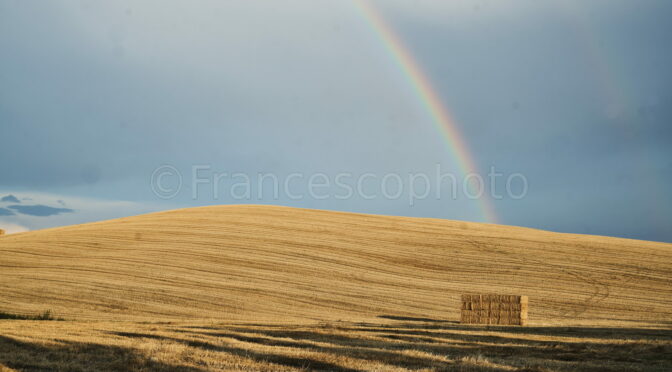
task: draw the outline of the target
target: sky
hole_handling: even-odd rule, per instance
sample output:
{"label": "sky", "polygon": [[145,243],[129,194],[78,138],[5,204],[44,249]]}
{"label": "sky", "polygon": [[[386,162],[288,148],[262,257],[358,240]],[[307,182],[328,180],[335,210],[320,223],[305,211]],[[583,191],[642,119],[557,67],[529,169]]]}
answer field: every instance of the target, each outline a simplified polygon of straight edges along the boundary
{"label": "sky", "polygon": [[[519,1],[366,1],[389,29],[399,50],[405,51],[448,117],[460,141],[441,130],[413,80],[357,1],[94,1],[0,0],[0,228],[15,232],[88,222],[177,208],[222,204],[271,204],[366,213],[441,218],[532,227],[554,231],[672,242],[672,61],[669,37],[672,33],[672,3],[665,0]],[[464,158],[472,159],[473,166],[464,169]]]}

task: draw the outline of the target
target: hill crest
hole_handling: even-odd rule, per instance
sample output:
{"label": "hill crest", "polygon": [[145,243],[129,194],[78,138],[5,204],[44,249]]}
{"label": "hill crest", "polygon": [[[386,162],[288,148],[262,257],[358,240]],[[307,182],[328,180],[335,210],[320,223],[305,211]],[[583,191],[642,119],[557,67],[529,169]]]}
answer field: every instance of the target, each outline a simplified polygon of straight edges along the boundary
{"label": "hill crest", "polygon": [[208,319],[233,320],[364,320],[387,316],[416,316],[446,320],[459,320],[459,297],[463,292],[521,294],[530,296],[530,324],[603,324],[614,322],[662,324],[672,318],[672,274],[672,244],[615,238],[556,233],[526,228],[435,219],[383,216],[266,206],[240,205],[191,208],[3,236],[0,240],[0,297],[0,310],[26,313],[49,309],[66,318],[87,320]]}

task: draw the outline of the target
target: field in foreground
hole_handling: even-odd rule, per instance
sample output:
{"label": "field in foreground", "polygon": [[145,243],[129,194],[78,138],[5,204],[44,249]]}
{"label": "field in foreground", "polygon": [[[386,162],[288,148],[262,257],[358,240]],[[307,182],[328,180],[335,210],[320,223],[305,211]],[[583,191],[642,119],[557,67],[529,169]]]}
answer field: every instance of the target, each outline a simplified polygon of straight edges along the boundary
{"label": "field in foreground", "polygon": [[[531,229],[443,220],[366,215],[264,206],[223,206],[186,209],[0,237],[0,313],[36,314],[49,309],[65,322],[0,321],[0,364],[22,370],[51,370],[66,361],[92,369],[172,370],[185,365],[184,370],[215,369],[275,370],[296,368],[336,370],[448,369],[574,369],[581,360],[584,368],[599,366],[622,370],[670,367],[670,326],[672,322],[672,244],[555,233]],[[492,329],[458,326],[461,293],[496,293],[529,295],[529,327]]]}
{"label": "field in foreground", "polygon": [[658,329],[563,327],[496,327],[463,326],[455,323],[422,319],[389,320],[381,318],[381,322],[373,323],[332,322],[309,325],[285,324],[184,323],[152,324],[114,322],[66,322],[0,321],[0,369],[28,371],[232,371],[299,371],[314,370],[337,371],[566,371],[668,371],[672,363],[672,334],[667,330]]}

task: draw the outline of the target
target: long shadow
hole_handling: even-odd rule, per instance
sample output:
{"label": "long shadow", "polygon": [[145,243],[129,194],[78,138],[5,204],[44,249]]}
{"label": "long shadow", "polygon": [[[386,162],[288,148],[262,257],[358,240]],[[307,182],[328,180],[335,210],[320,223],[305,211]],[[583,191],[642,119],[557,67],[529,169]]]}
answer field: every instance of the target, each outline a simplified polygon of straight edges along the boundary
{"label": "long shadow", "polygon": [[[293,330],[228,328],[234,332],[259,334],[276,338],[289,338],[294,340],[286,346],[297,347],[296,342],[306,341],[328,343],[342,348],[317,348],[321,352],[342,353],[371,360],[378,360],[404,367],[428,367],[428,361],[419,360],[399,362],[389,356],[389,352],[363,348],[371,348],[394,351],[410,349],[454,357],[481,355],[505,360],[523,357],[541,360],[560,365],[564,362],[609,363],[627,363],[664,370],[672,364],[672,345],[659,343],[648,340],[632,340],[628,342],[602,342],[529,340],[501,335],[476,335],[442,332],[429,332],[425,330],[379,328],[338,328],[352,336],[304,330]],[[637,329],[624,331],[629,335],[651,335],[669,338],[669,334]],[[260,337],[236,336],[236,338],[250,342],[262,342],[267,343],[271,341],[259,341]],[[583,331],[591,336],[596,332],[604,332],[604,329],[590,329]],[[553,336],[554,327],[542,333],[548,336]],[[357,337],[358,332],[365,332],[370,338]],[[362,347],[362,354],[352,351]],[[232,336],[224,333],[215,334],[210,335]],[[308,344],[312,349],[317,347],[313,344]],[[597,366],[592,370],[600,370]]]}
{"label": "long shadow", "polygon": [[159,362],[150,359],[140,354],[135,350],[118,346],[62,341],[57,345],[45,345],[17,340],[6,336],[0,336],[0,364],[17,370],[33,372],[42,372],[59,370],[70,371],[143,371],[198,372],[205,370],[186,366],[174,365]]}
{"label": "long shadow", "polygon": [[[543,344],[528,344],[514,343],[518,340],[495,337],[489,338],[481,338],[469,335],[465,338],[455,337],[451,339],[446,338],[427,344],[426,340],[411,338],[405,340],[401,337],[394,337],[395,333],[385,329],[387,333],[393,333],[392,338],[387,335],[377,335],[375,330],[352,329],[353,335],[358,331],[364,331],[371,336],[378,336],[378,338],[364,338],[309,331],[252,330],[235,329],[236,332],[252,332],[271,337],[288,338],[298,341],[302,340],[327,343],[348,348],[372,348],[392,351],[413,350],[418,350],[440,355],[463,356],[473,355],[476,350],[499,356],[509,356],[519,354],[544,356]],[[374,360],[393,359],[400,354],[376,350],[365,350],[366,359]],[[401,364],[396,365],[407,367],[414,366],[429,366],[426,359],[405,357]],[[351,349],[337,349],[327,349],[326,351],[352,353]],[[494,345],[477,345],[476,343],[487,343],[498,342]],[[313,348],[316,345],[310,344]]]}
{"label": "long shadow", "polygon": [[[672,364],[672,347],[670,343],[658,342],[672,339],[672,335],[664,330],[563,327],[475,327],[459,325],[444,325],[428,329],[426,324],[399,323],[391,325],[328,328],[321,330],[295,328],[289,329],[227,326],[194,328],[173,331],[197,335],[201,337],[228,338],[248,343],[307,350],[369,361],[376,361],[410,369],[425,368],[441,370],[459,367],[453,364],[444,363],[428,358],[399,353],[404,350],[416,350],[438,355],[450,355],[452,359],[479,355],[497,360],[501,363],[513,366],[520,357],[530,358],[560,367],[566,362],[580,363],[583,370],[599,370],[602,366],[615,363],[637,369],[664,370]],[[118,336],[139,338],[166,339],[202,349],[220,351],[257,360],[293,367],[316,370],[353,371],[344,367],[316,360],[296,358],[284,355],[256,351],[241,347],[208,342],[207,339],[194,340],[131,332],[114,332]],[[568,336],[575,340],[533,340],[515,337],[526,334],[529,329],[531,335]],[[480,329],[506,332],[510,333],[480,335],[456,332],[462,330],[476,331]],[[583,341],[583,338],[629,339],[629,341],[599,342]],[[484,367],[480,370],[498,370],[491,367]],[[348,334],[334,333],[335,329]]]}
{"label": "long shadow", "polygon": [[490,330],[524,334],[563,336],[567,337],[582,338],[588,338],[612,340],[619,339],[621,340],[626,339],[630,340],[635,338],[646,339],[654,338],[664,340],[672,340],[672,329],[628,328],[593,327],[491,327]]}
{"label": "long shadow", "polygon": [[321,371],[356,372],[360,370],[345,367],[330,363],[307,358],[301,358],[284,355],[268,353],[264,353],[247,349],[235,347],[229,345],[225,346],[217,345],[205,341],[195,340],[183,340],[175,338],[172,341],[183,342],[192,347],[197,347],[207,350],[211,350],[223,352],[260,361],[273,363],[291,367],[300,368],[312,371],[316,370]]}
{"label": "long shadow", "polygon": [[[457,328],[444,328],[430,330],[426,328],[416,329],[412,329],[408,328],[398,329],[382,327],[369,327],[367,328],[341,328],[343,330],[355,333],[360,332],[368,334],[378,335],[381,337],[394,340],[411,339],[422,340],[429,343],[446,342],[490,343],[495,344],[522,344],[536,346],[553,346],[561,344],[585,344],[581,337],[576,341],[534,340],[515,337],[511,337],[511,335],[495,335],[491,334],[487,335],[471,334],[459,333]],[[546,336],[558,336],[555,334],[545,333]],[[502,332],[515,333],[503,330],[498,330]],[[524,335],[523,333],[516,333],[517,334]],[[472,331],[478,329],[471,329]]]}
{"label": "long shadow", "polygon": [[135,338],[147,338],[159,340],[164,338],[163,336],[151,334],[144,333],[128,332],[120,332],[110,331],[106,333],[110,334],[124,337]]}
{"label": "long shadow", "polygon": [[[422,351],[437,355],[470,356],[484,352],[501,357],[508,357],[516,355],[536,355],[542,357],[546,355],[547,350],[533,345],[497,345],[485,346],[467,343],[457,339],[450,343],[432,340],[441,344],[428,346],[426,340],[408,339],[395,339],[383,337],[379,339],[364,338],[311,331],[291,331],[238,328],[229,328],[233,332],[192,332],[211,337],[224,337],[231,338],[241,341],[273,346],[282,346],[312,350],[325,353],[345,355],[355,358],[371,361],[377,361],[410,369],[425,368],[437,368],[441,370],[455,366],[450,364],[420,357],[416,357],[399,353],[405,350],[413,350]],[[319,342],[334,345],[338,347],[328,347],[317,345],[311,342]],[[502,370],[494,367],[484,367],[480,370]],[[292,341],[280,340],[276,338],[290,338]],[[244,333],[255,333],[254,337]],[[261,337],[256,335],[262,335],[267,337]],[[471,340],[482,342],[482,340]]]}
{"label": "long shadow", "polygon": [[[200,333],[202,336],[231,338],[240,341],[270,346],[281,346],[309,350],[336,355],[345,355],[349,357],[364,360],[381,362],[411,369],[424,368],[436,368],[443,369],[447,368],[449,364],[438,361],[398,353],[408,349],[418,350],[418,347],[412,347],[408,344],[389,343],[382,340],[361,339],[339,335],[314,332],[291,331],[287,332],[265,331],[256,329],[250,330],[232,332]],[[265,336],[251,336],[239,333],[250,333],[261,334]],[[335,346],[316,345],[312,342],[321,342]],[[292,338],[292,341],[276,339],[281,338]]]}
{"label": "long shadow", "polygon": [[[253,336],[239,333],[264,333],[257,329],[246,329],[242,332],[212,332],[182,331],[182,333],[190,333],[202,337],[229,338],[244,342],[268,346],[276,346],[307,350],[326,354],[347,356],[351,358],[384,363],[412,369],[425,368],[433,368],[439,370],[445,370],[450,365],[439,361],[401,354],[395,352],[408,349],[407,345],[389,344],[384,342],[372,340],[362,340],[339,335],[315,333],[313,337],[296,340],[280,340],[266,336]],[[264,354],[246,349],[233,347],[229,345],[222,346],[205,341],[184,339],[160,336],[167,340],[184,343],[190,346],[216,351],[221,351],[260,360],[293,367],[304,368],[311,370],[346,371],[353,371],[355,370],[315,360],[292,358],[284,355]],[[314,344],[306,341],[320,341],[337,346],[328,347]],[[146,337],[142,334],[136,334],[129,337]],[[282,337],[290,338],[286,332],[282,332]],[[486,369],[490,371],[498,371],[501,369]],[[146,335],[152,338],[156,335]]]}
{"label": "long shadow", "polygon": [[634,338],[672,340],[672,329],[638,328],[629,327],[625,328],[615,327],[588,327],[566,326],[534,327],[507,326],[493,325],[470,325],[460,324],[459,322],[435,319],[400,317],[396,317],[384,315],[380,315],[379,318],[404,320],[408,322],[401,322],[393,324],[380,324],[376,325],[363,323],[359,324],[366,327],[389,328],[423,329],[430,330],[460,330],[477,331],[481,330],[494,331],[499,331],[509,333],[562,336],[566,337],[583,338],[608,339],[608,340],[623,339],[630,340]]}
{"label": "long shadow", "polygon": [[[150,334],[123,332],[117,332],[116,334],[121,336],[135,338],[146,338],[161,339],[185,344],[191,347],[212,351],[222,352],[254,360],[258,362],[266,362],[291,367],[304,369],[312,371],[358,372],[360,370],[347,368],[335,364],[307,358],[298,358],[280,354],[264,353],[247,349],[235,347],[229,345],[223,346],[200,340],[194,340]],[[287,345],[276,345],[279,346],[289,346]],[[291,346],[296,348],[296,345]]]}
{"label": "long shadow", "polygon": [[424,322],[447,323],[452,323],[454,324],[459,322],[446,320],[441,320],[429,318],[419,317],[398,316],[392,315],[379,315],[378,318],[385,319],[401,321],[407,321]]}

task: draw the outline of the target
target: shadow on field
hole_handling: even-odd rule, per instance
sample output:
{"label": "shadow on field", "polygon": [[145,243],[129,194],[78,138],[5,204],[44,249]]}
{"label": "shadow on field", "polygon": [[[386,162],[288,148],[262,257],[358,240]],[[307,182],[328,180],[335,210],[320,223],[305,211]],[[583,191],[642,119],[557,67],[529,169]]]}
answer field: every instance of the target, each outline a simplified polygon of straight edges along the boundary
{"label": "shadow on field", "polygon": [[[515,368],[528,371],[542,371],[550,369],[569,370],[667,370],[672,363],[672,334],[669,330],[622,328],[538,327],[497,327],[469,326],[450,323],[418,321],[418,323],[402,322],[395,324],[362,324],[346,327],[339,326],[316,328],[279,329],[273,326],[250,326],[192,327],[181,332],[217,342],[226,342],[231,339],[245,343],[299,349],[381,363],[409,369],[499,371]],[[344,370],[337,366],[320,366],[328,370]],[[436,356],[446,356],[455,362],[448,362]],[[237,347],[246,348],[245,344],[237,344]],[[485,358],[486,362],[478,361]]]}
{"label": "shadow on field", "polygon": [[[200,340],[185,339],[167,336],[162,336],[151,334],[124,332],[110,332],[113,334],[124,337],[160,339],[186,344],[190,347],[198,348],[210,351],[222,352],[254,360],[258,362],[265,362],[277,364],[289,367],[299,368],[307,370],[354,372],[359,370],[346,368],[338,365],[317,360],[306,358],[293,357],[280,354],[268,353],[227,345],[222,345]],[[297,347],[296,343],[287,342],[283,343],[273,344],[267,343],[266,345]],[[261,339],[253,341],[251,337],[246,342],[257,342],[261,343]],[[198,332],[188,332],[192,334]]]}
{"label": "shadow on field", "polygon": [[103,345],[92,343],[82,343],[62,341],[55,345],[47,345],[27,342],[0,335],[0,367],[5,366],[22,371],[37,371],[42,372],[58,370],[77,371],[148,371],[199,372],[203,370],[190,367],[167,364],[151,360],[141,355],[135,350],[112,345]]}
{"label": "shadow on field", "polygon": [[172,343],[179,343],[187,358],[179,359],[196,367],[166,363],[146,356],[138,349],[119,346],[58,340],[53,345],[18,340],[12,337],[0,336],[0,365],[24,371],[158,371],[195,372],[204,371],[207,364],[197,355],[205,355],[212,361],[245,360],[257,362],[249,365],[272,371],[286,367],[309,371],[330,371],[351,372],[368,369],[385,370],[396,368],[435,371],[457,370],[464,371],[603,371],[669,371],[672,364],[672,331],[663,329],[627,328],[472,326],[433,319],[385,316],[389,323],[326,323],[317,325],[229,324],[200,326],[186,325],[167,325],[144,333],[124,331],[101,331],[111,336],[138,340],[134,346],[150,344],[165,345],[169,351]]}
{"label": "shadow on field", "polygon": [[[446,364],[429,359],[410,355],[405,355],[397,352],[405,350],[401,348],[385,348],[377,349],[379,345],[372,345],[370,341],[349,337],[330,334],[325,338],[323,334],[297,331],[271,331],[267,334],[256,330],[245,330],[250,333],[261,334],[263,336],[251,336],[234,331],[230,332],[200,333],[201,336],[232,339],[243,342],[269,346],[280,346],[332,355],[343,356],[363,360],[381,362],[411,369],[420,368],[445,368]],[[350,369],[335,365],[316,367],[311,361],[311,369],[335,371],[355,371],[355,369]],[[312,342],[316,341],[330,344],[329,346],[317,345]],[[290,364],[280,360],[280,364],[298,367],[294,364]],[[279,340],[275,338],[289,338],[293,340]]]}
{"label": "shadow on field", "polygon": [[[641,338],[667,340],[672,340],[672,329],[631,328],[607,327],[574,327],[570,326],[554,327],[530,327],[487,325],[465,325],[460,322],[427,318],[420,318],[386,315],[379,315],[378,318],[401,321],[393,324],[381,324],[359,323],[357,326],[398,329],[403,328],[415,330],[419,329],[430,330],[450,330],[502,332],[532,335],[556,336],[611,340],[628,340]],[[664,324],[668,324],[672,327],[672,322],[660,322]],[[432,324],[422,324],[418,322],[430,323]]]}
{"label": "shadow on field", "polygon": [[[500,332],[512,334],[554,336],[592,339],[615,340],[649,339],[672,340],[672,329],[631,328],[607,327],[574,327],[570,326],[554,327],[530,327],[490,325],[469,325],[459,324],[458,322],[433,320],[431,324],[400,322],[392,324],[380,324],[360,323],[356,324],[364,331],[381,331],[393,329],[399,330],[403,334],[403,330],[450,331],[491,332]],[[360,328],[349,328],[353,330]]]}
{"label": "shadow on field", "polygon": [[385,319],[401,321],[427,322],[436,323],[458,323],[457,321],[453,321],[433,319],[429,318],[419,317],[397,316],[393,315],[379,315],[378,318]]}

